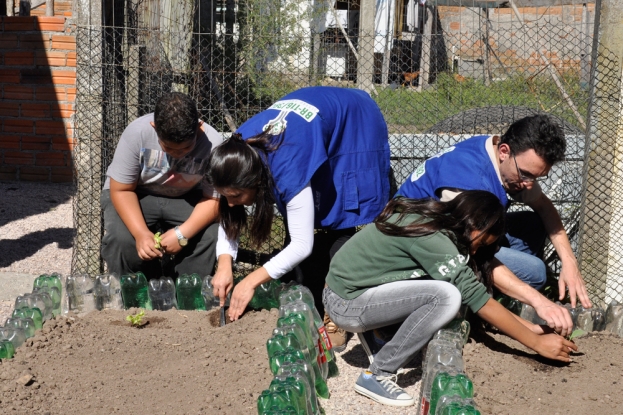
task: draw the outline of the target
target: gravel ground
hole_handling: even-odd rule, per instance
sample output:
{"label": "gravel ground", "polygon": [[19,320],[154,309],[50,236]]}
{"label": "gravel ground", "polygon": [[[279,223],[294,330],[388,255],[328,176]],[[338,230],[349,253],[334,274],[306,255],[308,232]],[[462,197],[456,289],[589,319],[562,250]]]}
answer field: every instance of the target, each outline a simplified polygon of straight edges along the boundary
{"label": "gravel ground", "polygon": [[[17,182],[0,182],[0,263],[0,272],[12,272],[36,275],[53,272],[69,274],[71,266],[73,227],[72,203],[73,185],[63,184]],[[0,301],[0,322],[4,322],[12,310],[13,301]]]}

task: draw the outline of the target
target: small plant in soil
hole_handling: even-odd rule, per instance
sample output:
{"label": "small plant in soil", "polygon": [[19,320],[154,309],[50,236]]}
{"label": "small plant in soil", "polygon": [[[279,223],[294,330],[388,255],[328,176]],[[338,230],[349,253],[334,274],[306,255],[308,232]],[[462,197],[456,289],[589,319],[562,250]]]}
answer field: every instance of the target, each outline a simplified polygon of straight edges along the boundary
{"label": "small plant in soil", "polygon": [[573,339],[580,337],[586,334],[586,331],[585,331],[581,329],[576,329],[568,336],[568,340],[573,341]]}
{"label": "small plant in soil", "polygon": [[127,315],[126,320],[130,322],[133,327],[140,327],[142,324],[142,318],[143,318],[145,314],[145,310],[141,309],[137,314],[133,315]]}

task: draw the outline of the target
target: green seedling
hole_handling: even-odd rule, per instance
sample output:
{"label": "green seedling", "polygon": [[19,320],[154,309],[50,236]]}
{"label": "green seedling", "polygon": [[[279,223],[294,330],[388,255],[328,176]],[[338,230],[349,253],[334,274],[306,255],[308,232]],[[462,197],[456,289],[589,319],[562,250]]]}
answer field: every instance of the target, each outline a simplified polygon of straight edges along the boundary
{"label": "green seedling", "polygon": [[141,309],[140,312],[134,315],[127,315],[126,320],[130,322],[132,326],[136,327],[140,326],[142,322],[142,318],[143,318],[145,314],[145,310]]}
{"label": "green seedling", "polygon": [[573,341],[574,338],[580,337],[586,334],[586,331],[585,331],[581,329],[576,329],[569,335],[568,340]]}
{"label": "green seedling", "polygon": [[161,243],[162,239],[161,234],[161,232],[157,232],[154,236],[155,245],[153,246],[157,249],[161,249],[162,248]]}

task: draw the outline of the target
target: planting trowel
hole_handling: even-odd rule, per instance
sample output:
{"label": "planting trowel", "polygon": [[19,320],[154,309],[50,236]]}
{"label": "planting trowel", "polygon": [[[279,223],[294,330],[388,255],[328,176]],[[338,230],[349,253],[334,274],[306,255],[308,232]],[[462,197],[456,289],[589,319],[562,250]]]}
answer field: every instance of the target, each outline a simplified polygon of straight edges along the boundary
{"label": "planting trowel", "polygon": [[222,306],[220,308],[220,327],[223,327],[225,324],[226,326],[225,312],[225,308],[226,307]]}

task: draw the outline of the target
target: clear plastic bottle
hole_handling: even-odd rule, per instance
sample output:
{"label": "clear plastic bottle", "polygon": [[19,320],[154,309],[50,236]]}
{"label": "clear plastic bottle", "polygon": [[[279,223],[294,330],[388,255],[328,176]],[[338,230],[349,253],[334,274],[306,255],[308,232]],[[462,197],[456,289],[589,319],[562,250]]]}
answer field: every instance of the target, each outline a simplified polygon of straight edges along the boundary
{"label": "clear plastic bottle", "polygon": [[10,341],[12,344],[14,349],[16,349],[24,343],[26,339],[26,335],[24,329],[22,328],[12,326],[0,327],[0,340],[4,339]]}
{"label": "clear plastic bottle", "polygon": [[66,280],[65,293],[66,291],[68,313],[75,314],[84,314],[96,310],[95,294],[94,289],[94,281],[86,274],[78,274],[76,275],[69,275]]}
{"label": "clear plastic bottle", "polygon": [[43,315],[43,321],[46,321],[52,318],[53,314],[53,302],[50,296],[47,292],[36,292],[28,295],[30,307],[34,307],[40,309]]}
{"label": "clear plastic bottle", "polygon": [[462,346],[458,347],[456,340],[450,341],[443,339],[434,339],[429,342],[423,362],[423,378],[420,390],[419,409],[419,415],[429,415],[432,384],[435,376],[440,367],[454,368],[462,372],[464,369],[464,364],[462,356]]}
{"label": "clear plastic bottle", "polygon": [[151,279],[149,282],[149,296],[154,310],[166,311],[177,307],[176,290],[174,281],[169,277],[163,277],[156,279]]}
{"label": "clear plastic bottle", "polygon": [[33,293],[47,293],[50,297],[52,301],[52,315],[57,316],[61,314],[61,291],[55,286],[49,285],[46,285],[34,288],[33,289]]}
{"label": "clear plastic bottle", "polygon": [[29,318],[17,317],[11,317],[6,319],[5,327],[10,327],[19,328],[23,329],[24,333],[26,339],[33,337],[35,333],[35,325],[33,320]]}
{"label": "clear plastic bottle", "polygon": [[521,307],[520,317],[529,322],[539,325],[547,325],[547,322],[539,317],[535,309],[531,306],[527,304],[522,304],[522,309]]}
{"label": "clear plastic bottle", "polygon": [[115,310],[122,310],[124,307],[121,292],[120,278],[114,273],[110,273],[106,274],[98,275],[95,278],[94,287],[95,301],[97,310],[106,310],[110,309]]}
{"label": "clear plastic bottle", "polygon": [[[220,308],[220,299],[214,296],[214,288],[212,282],[213,276],[209,275],[203,278],[202,288],[201,292],[204,299],[206,310],[210,310],[213,308]],[[229,306],[232,291],[230,291],[226,297],[225,306]]]}
{"label": "clear plastic bottle", "polygon": [[617,301],[613,300],[608,306],[606,312],[606,325],[605,330],[613,333],[623,338],[623,305],[618,303]]}

